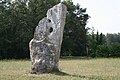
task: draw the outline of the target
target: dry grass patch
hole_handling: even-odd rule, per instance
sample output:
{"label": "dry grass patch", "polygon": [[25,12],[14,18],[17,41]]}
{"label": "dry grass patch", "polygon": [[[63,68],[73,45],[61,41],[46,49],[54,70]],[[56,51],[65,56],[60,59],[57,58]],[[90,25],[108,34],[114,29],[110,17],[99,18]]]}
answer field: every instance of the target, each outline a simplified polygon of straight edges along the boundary
{"label": "dry grass patch", "polygon": [[34,74],[30,74],[30,67],[31,65],[30,60],[1,60],[0,63],[0,80],[119,80],[120,78],[120,58],[109,58],[93,59],[82,59],[78,57],[77,58],[77,59],[74,57],[70,58],[68,58],[62,59],[60,61],[60,66],[59,64],[60,70],[60,72],[56,72],[43,74],[38,75]]}

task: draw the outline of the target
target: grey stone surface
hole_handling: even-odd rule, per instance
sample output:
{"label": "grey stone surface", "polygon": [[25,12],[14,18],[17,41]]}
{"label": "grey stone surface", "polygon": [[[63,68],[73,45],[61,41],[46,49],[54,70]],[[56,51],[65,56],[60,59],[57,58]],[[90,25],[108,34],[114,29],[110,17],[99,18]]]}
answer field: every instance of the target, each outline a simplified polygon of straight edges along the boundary
{"label": "grey stone surface", "polygon": [[50,72],[54,70],[58,70],[58,66],[60,53],[62,40],[63,36],[63,33],[65,22],[67,9],[65,5],[61,3],[57,4],[59,5],[56,5],[47,11],[47,17],[46,17],[41,20],[40,21],[38,25],[35,30],[33,39],[30,41],[29,46],[30,50],[30,54],[32,65],[32,72],[39,73]]}

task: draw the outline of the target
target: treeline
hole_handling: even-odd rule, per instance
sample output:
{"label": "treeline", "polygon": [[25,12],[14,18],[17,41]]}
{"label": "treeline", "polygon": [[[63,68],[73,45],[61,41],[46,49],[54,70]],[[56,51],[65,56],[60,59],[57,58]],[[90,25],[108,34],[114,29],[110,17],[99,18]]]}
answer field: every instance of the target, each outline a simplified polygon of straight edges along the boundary
{"label": "treeline", "polygon": [[[39,20],[46,16],[46,13],[48,9],[61,2],[59,1],[61,0],[17,0],[13,1],[9,0],[3,0],[3,2],[0,2],[0,59],[3,59],[8,58],[6,59],[16,58],[20,59],[21,58],[29,58],[29,42],[33,37],[34,32],[35,28],[38,24]],[[98,32],[95,34],[93,30],[92,33],[88,33],[90,29],[87,27],[86,26],[88,18],[89,20],[89,16],[86,12],[86,8],[81,8],[79,4],[75,5],[73,4],[72,0],[67,0],[62,2],[63,3],[67,6],[67,10],[68,10],[65,27],[64,32],[63,42],[62,45],[61,56],[82,56],[101,57],[116,57],[120,56],[120,51],[119,47],[120,48],[118,39],[120,39],[120,37],[118,37],[120,34],[107,34],[106,36],[103,34]],[[114,35],[114,39],[113,37]]]}
{"label": "treeline", "polygon": [[120,33],[119,33],[115,34],[117,33],[112,34],[108,33],[105,35],[101,33],[100,32],[100,35],[98,31],[95,35],[94,31],[90,34],[89,33],[89,38],[88,42],[89,40],[88,45],[88,56],[95,57],[120,57]]}

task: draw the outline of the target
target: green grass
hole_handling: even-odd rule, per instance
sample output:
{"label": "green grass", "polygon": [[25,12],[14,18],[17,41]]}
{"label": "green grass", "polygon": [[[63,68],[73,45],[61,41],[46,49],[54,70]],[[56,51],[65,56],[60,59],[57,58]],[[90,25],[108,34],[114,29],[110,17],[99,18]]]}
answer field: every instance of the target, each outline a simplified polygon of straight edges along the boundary
{"label": "green grass", "polygon": [[0,80],[120,80],[120,58],[106,58],[90,59],[82,59],[78,57],[77,58],[73,57],[75,58],[65,58],[61,59],[59,64],[60,72],[48,73],[42,74],[36,75],[38,74],[31,74],[30,72],[31,68],[31,64],[30,60],[1,60],[0,63]]}

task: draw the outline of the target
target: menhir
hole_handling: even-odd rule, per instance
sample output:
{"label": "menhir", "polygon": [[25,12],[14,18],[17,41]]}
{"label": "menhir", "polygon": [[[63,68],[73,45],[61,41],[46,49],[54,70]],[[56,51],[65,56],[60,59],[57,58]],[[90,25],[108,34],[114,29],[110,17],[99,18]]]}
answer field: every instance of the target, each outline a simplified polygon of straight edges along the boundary
{"label": "menhir", "polygon": [[47,17],[46,17],[41,20],[40,21],[38,25],[35,30],[33,39],[31,40],[29,44],[30,52],[30,56],[32,63],[32,72],[37,73],[52,72],[50,71],[58,70],[58,65],[60,54],[61,46],[63,35],[63,33],[65,22],[67,9],[65,5],[61,3],[57,4],[59,5],[56,5],[47,11]]}

